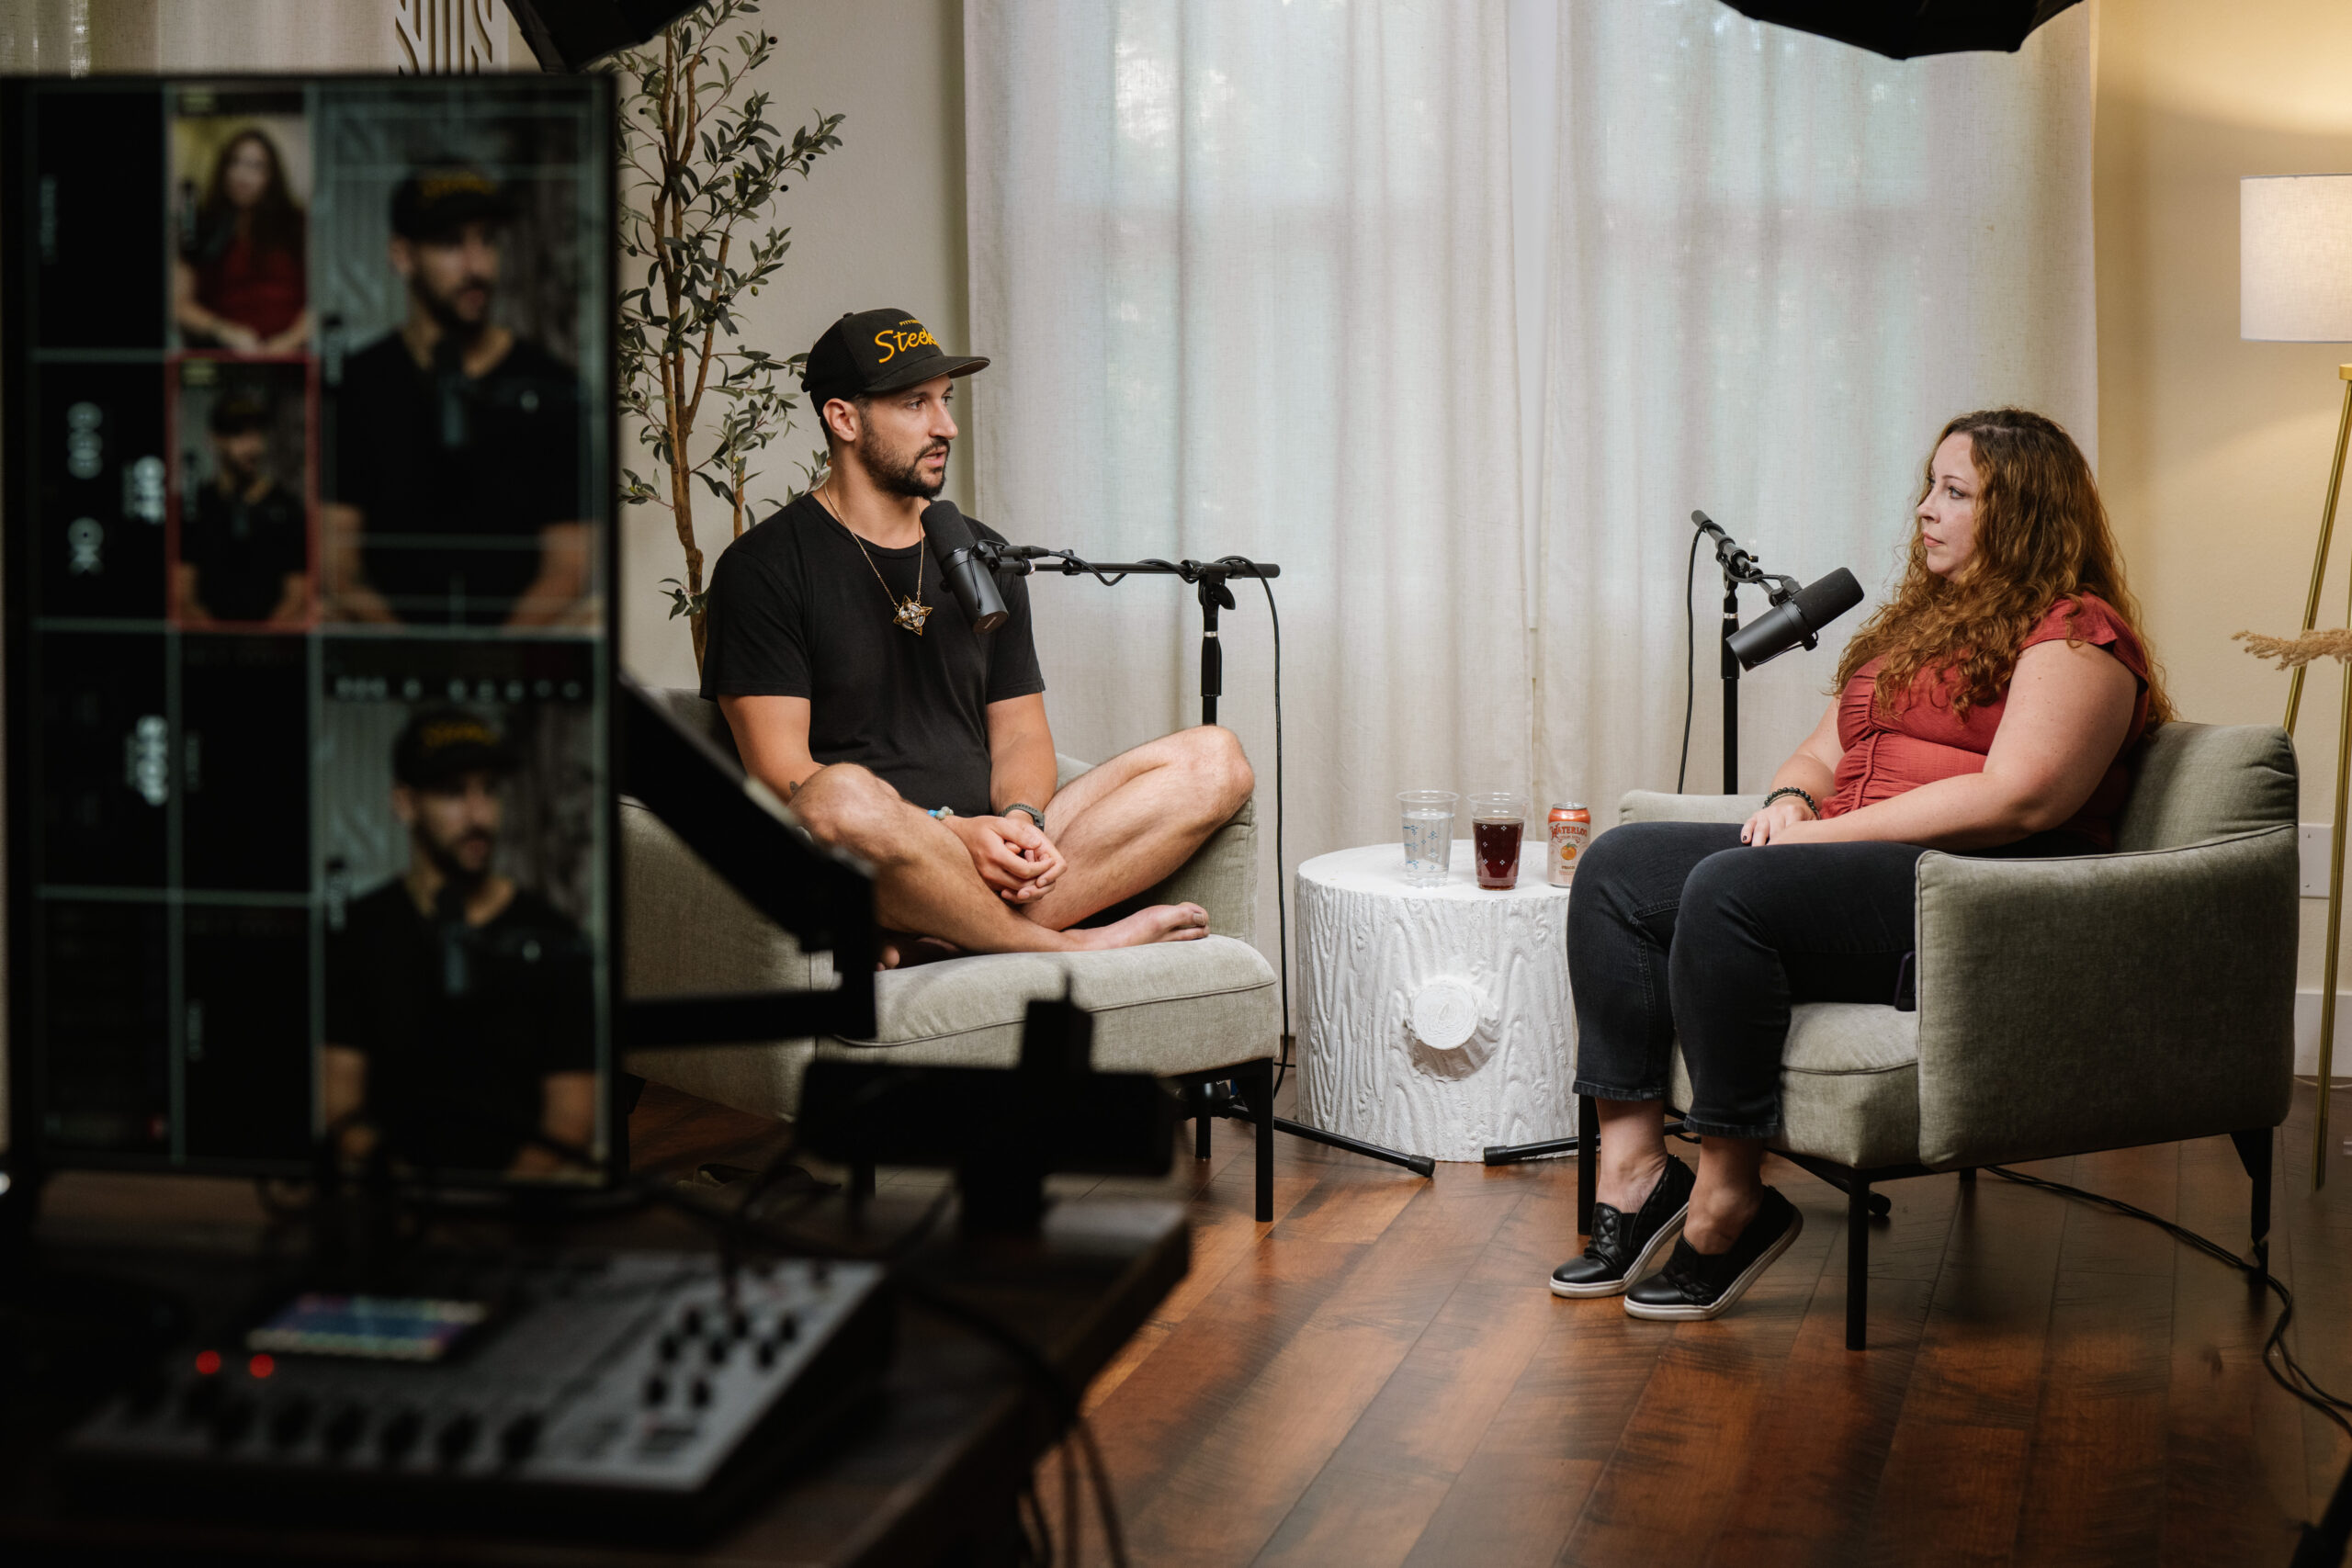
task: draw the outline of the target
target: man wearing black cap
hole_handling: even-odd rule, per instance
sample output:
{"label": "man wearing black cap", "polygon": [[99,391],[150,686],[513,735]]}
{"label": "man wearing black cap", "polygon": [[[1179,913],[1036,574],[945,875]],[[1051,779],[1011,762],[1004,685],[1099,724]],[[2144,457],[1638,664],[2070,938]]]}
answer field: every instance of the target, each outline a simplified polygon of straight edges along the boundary
{"label": "man wearing black cap", "polygon": [[532,1175],[562,1168],[559,1156],[528,1139],[533,1133],[577,1148],[591,1145],[596,1123],[592,965],[579,928],[544,899],[492,869],[503,813],[500,789],[514,762],[502,735],[474,712],[435,706],[413,715],[394,743],[392,807],[410,833],[410,864],[405,872],[328,920],[322,1111],[348,1155],[362,1156],[380,1138],[394,1159],[421,1169]]}
{"label": "man wearing black cap", "polygon": [[[825,483],[748,531],[719,558],[709,586],[703,693],[722,706],[748,770],[789,800],[810,831],[876,865],[877,916],[888,929],[967,951],[1061,950],[1193,939],[1206,934],[1205,913],[1193,904],[1152,906],[1092,928],[1080,923],[1136,897],[1170,874],[1250,797],[1252,773],[1230,731],[1204,726],[1158,739],[1102,764],[1059,791],[1024,579],[1003,585],[1009,617],[993,634],[978,634],[942,581],[926,545],[921,513],[941,490],[956,424],[949,412],[955,381],[989,362],[948,355],[921,321],[895,309],[843,315],[808,353],[802,384],[825,429],[831,461]],[[1001,537],[976,521],[978,537]]]}
{"label": "man wearing black cap", "polygon": [[349,358],[329,400],[332,461],[325,513],[333,614],[346,620],[525,627],[556,623],[577,607],[588,581],[590,533],[580,479],[581,391],[575,375],[545,349],[491,318],[501,263],[501,229],[513,211],[503,189],[470,165],[447,164],[416,170],[394,192],[389,260],[404,281],[409,303],[403,325]]}
{"label": "man wearing black cap", "polygon": [[201,626],[222,622],[300,626],[309,616],[309,545],[302,503],[268,472],[267,455],[271,409],[250,392],[232,391],[214,402],[208,420],[215,468],[211,478],[186,498],[182,511],[174,585],[175,616],[183,626]]}

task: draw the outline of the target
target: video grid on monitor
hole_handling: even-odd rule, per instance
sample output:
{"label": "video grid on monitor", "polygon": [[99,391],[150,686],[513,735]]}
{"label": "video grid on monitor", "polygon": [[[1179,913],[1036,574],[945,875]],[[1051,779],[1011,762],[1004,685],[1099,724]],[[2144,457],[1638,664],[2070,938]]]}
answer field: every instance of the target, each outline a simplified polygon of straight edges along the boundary
{"label": "video grid on monitor", "polygon": [[50,1163],[268,1173],[311,1169],[322,1157],[428,1179],[583,1179],[605,1174],[613,1135],[612,783],[611,96],[600,78],[13,82],[0,88],[7,138],[6,336],[14,1133]]}

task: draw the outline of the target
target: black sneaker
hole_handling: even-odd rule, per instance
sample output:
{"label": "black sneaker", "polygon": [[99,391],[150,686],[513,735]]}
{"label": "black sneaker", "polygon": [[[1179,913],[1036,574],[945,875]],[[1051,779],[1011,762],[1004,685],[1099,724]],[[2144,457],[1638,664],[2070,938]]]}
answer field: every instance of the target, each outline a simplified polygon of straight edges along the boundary
{"label": "black sneaker", "polygon": [[1729,1249],[1719,1255],[1703,1255],[1680,1239],[1662,1271],[1625,1292],[1624,1311],[1630,1315],[1652,1321],[1711,1320],[1727,1311],[1774,1260],[1783,1254],[1802,1232],[1803,1215],[1774,1189],[1765,1188],[1761,1207]]}
{"label": "black sneaker", "polygon": [[1552,1293],[1571,1299],[1617,1295],[1649,1265],[1655,1255],[1679,1238],[1696,1179],[1690,1169],[1668,1153],[1660,1178],[1637,1213],[1629,1216],[1611,1205],[1595,1202],[1589,1243],[1581,1256],[1563,1263],[1550,1277]]}

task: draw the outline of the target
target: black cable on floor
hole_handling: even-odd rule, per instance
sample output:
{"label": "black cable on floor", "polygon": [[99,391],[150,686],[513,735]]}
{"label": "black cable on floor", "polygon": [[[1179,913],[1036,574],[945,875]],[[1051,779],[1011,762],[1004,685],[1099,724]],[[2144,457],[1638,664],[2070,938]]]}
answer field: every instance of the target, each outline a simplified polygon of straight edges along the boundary
{"label": "black cable on floor", "polygon": [[2239,1270],[2277,1295],[2282,1309],[2263,1347],[2265,1371],[2286,1391],[2317,1411],[2352,1438],[2352,1423],[2344,1413],[2352,1411],[2352,1403],[2327,1391],[2314,1381],[2287,1348],[2283,1338],[2295,1313],[2292,1292],[2259,1261],[2250,1261],[2198,1233],[2127,1202],[2083,1189],[1996,1166],[1982,1168],[2008,1181],[2042,1190],[2103,1206],[2159,1227],[2184,1244]]}

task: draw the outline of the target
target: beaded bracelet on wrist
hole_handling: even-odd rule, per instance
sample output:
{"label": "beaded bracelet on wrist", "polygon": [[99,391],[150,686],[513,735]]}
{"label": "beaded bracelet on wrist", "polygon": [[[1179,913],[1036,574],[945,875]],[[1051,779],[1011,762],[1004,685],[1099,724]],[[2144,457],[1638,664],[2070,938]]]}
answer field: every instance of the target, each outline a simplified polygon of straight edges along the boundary
{"label": "beaded bracelet on wrist", "polygon": [[1814,796],[1807,791],[1799,786],[1778,786],[1764,797],[1763,807],[1768,808],[1776,800],[1783,796],[1794,796],[1802,800],[1815,818],[1820,816],[1819,805]]}

